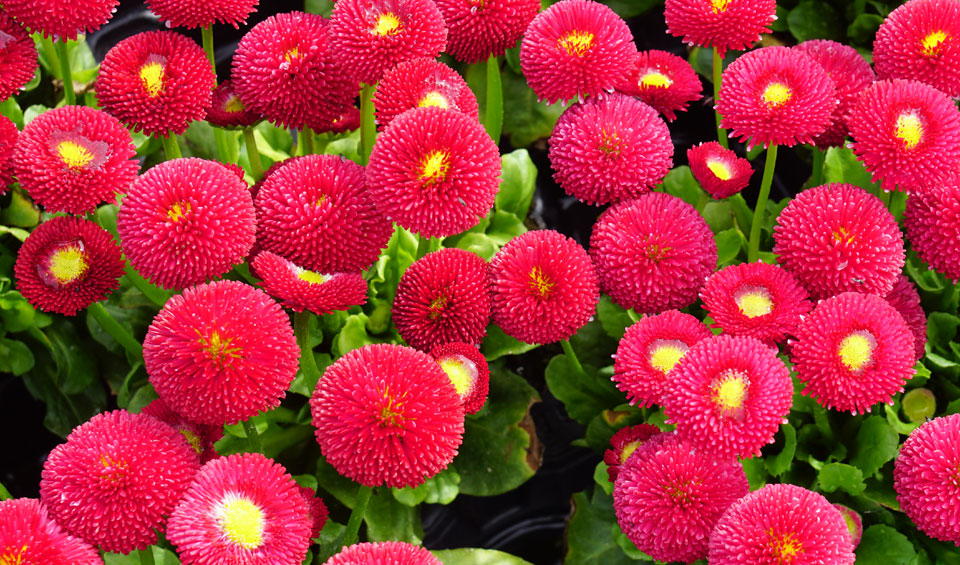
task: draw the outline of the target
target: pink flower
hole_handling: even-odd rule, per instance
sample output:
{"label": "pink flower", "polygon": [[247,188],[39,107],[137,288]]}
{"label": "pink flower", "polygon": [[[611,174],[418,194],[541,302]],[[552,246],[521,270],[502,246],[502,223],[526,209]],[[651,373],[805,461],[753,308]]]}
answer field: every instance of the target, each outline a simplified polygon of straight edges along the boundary
{"label": "pink flower", "polygon": [[775,0],[666,0],[664,14],[668,33],[676,37],[682,37],[687,44],[705,47],[716,47],[722,58],[727,50],[745,50],[752,46],[762,33],[770,33],[769,25],[776,19],[776,9]]}

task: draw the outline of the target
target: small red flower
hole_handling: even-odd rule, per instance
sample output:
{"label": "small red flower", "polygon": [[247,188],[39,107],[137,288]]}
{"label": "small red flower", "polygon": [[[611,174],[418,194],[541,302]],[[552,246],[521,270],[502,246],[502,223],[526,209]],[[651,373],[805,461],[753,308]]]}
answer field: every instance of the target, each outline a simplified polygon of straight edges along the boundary
{"label": "small red flower", "polygon": [[615,482],[623,465],[635,451],[653,437],[661,433],[658,427],[648,424],[639,424],[639,425],[622,428],[613,435],[610,441],[610,448],[605,451],[603,460],[607,467],[608,478],[609,482]]}
{"label": "small red flower", "polygon": [[550,138],[549,158],[554,171],[554,178],[567,193],[589,204],[604,204],[637,197],[661,182],[672,166],[673,146],[668,128],[652,107],[627,95],[615,93],[601,98],[593,97],[569,107],[560,117]]}
{"label": "small red flower", "polygon": [[927,335],[927,322],[926,315],[921,305],[920,297],[916,288],[908,278],[900,274],[892,289],[884,298],[890,305],[894,307],[908,325],[914,338],[914,346],[915,357],[918,362],[925,354],[925,346]]}
{"label": "small red flower", "polygon": [[954,281],[960,280],[960,178],[942,185],[933,185],[928,188],[910,195],[903,216],[904,225],[907,237],[918,256],[931,267]]}
{"label": "small red flower", "polygon": [[459,61],[469,63],[475,63],[487,60],[490,56],[501,57],[507,49],[515,46],[541,7],[539,0],[436,0],[436,4],[444,17],[449,33],[446,51]]}
{"label": "small red flower", "polygon": [[723,148],[717,141],[712,141],[693,146],[687,152],[688,162],[694,177],[711,196],[716,199],[726,198],[738,193],[749,185],[753,170],[748,160],[737,156],[733,150]]}
{"label": "small red flower", "polygon": [[104,112],[83,106],[71,106],[52,109],[39,115],[25,127],[18,140],[13,158],[13,168],[21,185],[35,202],[52,212],[65,211],[74,214],[82,214],[93,210],[101,203],[113,201],[118,194],[126,193],[138,175],[139,163],[135,158],[136,151],[130,133],[116,118]]}
{"label": "small red flower", "polygon": [[659,112],[668,121],[674,121],[677,111],[685,111],[689,103],[702,99],[702,85],[699,78],[693,68],[685,59],[665,51],[650,50],[637,52],[634,63],[629,72],[616,86],[618,92],[639,98]]}
{"label": "small red flower", "polygon": [[34,78],[35,72],[38,66],[38,54],[33,40],[21,24],[4,11],[0,11],[0,99],[4,100],[15,94]]}
{"label": "small red flower", "polygon": [[32,32],[38,32],[49,38],[76,40],[79,34],[96,31],[112,17],[120,3],[120,0],[79,0],[67,3],[57,0],[3,0],[3,10],[22,24]]}
{"label": "small red flower", "polygon": [[716,47],[722,58],[727,50],[747,50],[760,38],[761,33],[770,33],[769,25],[776,19],[776,7],[775,0],[666,0],[664,14],[668,33],[676,37],[682,37],[685,43],[705,47]]}
{"label": "small red flower", "polygon": [[198,424],[186,418],[169,407],[163,399],[157,398],[149,403],[142,409],[141,414],[152,416],[169,425],[182,434],[190,446],[198,456],[201,464],[218,457],[214,444],[224,436],[223,425],[208,425]]}
{"label": "small red flower", "polygon": [[0,116],[0,195],[6,194],[10,186],[14,180],[14,168],[13,157],[18,137],[20,133],[15,124],[10,120],[4,116]]}
{"label": "small red flower", "polygon": [[454,386],[462,402],[466,414],[474,414],[480,411],[486,401],[489,389],[489,377],[490,373],[486,359],[476,346],[461,342],[454,342],[436,346],[431,350],[431,355],[444,371]]}
{"label": "small red flower", "polygon": [[862,520],[859,514],[850,508],[839,504],[833,504],[834,508],[840,512],[846,524],[851,537],[851,542],[854,548],[858,545],[862,537],[863,529]]}
{"label": "small red flower", "polygon": [[211,106],[207,109],[206,120],[216,126],[227,128],[243,128],[251,126],[260,120],[260,116],[246,107],[234,91],[233,85],[230,80],[224,80],[213,89]]}
{"label": "small red flower", "polygon": [[103,560],[94,548],[85,542],[67,533],[55,522],[49,518],[46,508],[36,499],[21,498],[0,501],[0,562],[12,564],[59,564],[82,565],[103,565]]}
{"label": "small red flower", "polygon": [[282,305],[297,312],[308,310],[318,315],[323,315],[340,310],[347,310],[352,307],[365,304],[367,297],[367,284],[360,272],[348,273],[320,273],[302,268],[274,253],[266,251],[258,254],[250,266],[262,280],[261,285],[268,294],[280,300]]}
{"label": "small red flower", "polygon": [[600,96],[607,92],[611,92],[628,71],[636,50],[629,27],[611,8],[591,0],[562,0],[539,14],[529,24],[521,42],[520,59],[523,73],[538,99],[550,103],[575,99],[582,101],[589,96]]}
{"label": "small red flower", "polygon": [[35,308],[71,316],[95,302],[102,300],[119,287],[119,279],[123,275],[124,265],[120,249],[108,232],[90,221],[68,216],[57,216],[37,226],[20,248],[14,269],[18,290]]}
{"label": "small red flower", "polygon": [[391,565],[442,565],[442,563],[425,548],[404,542],[389,541],[376,543],[361,543],[346,547],[327,561],[325,565],[365,565],[387,563]]}
{"label": "small red flower", "polygon": [[307,504],[309,509],[309,516],[311,520],[311,531],[309,537],[313,539],[317,538],[328,520],[329,514],[328,510],[322,499],[316,495],[316,491],[311,488],[298,485],[298,490],[301,496]]}
{"label": "small red flower", "polygon": [[210,27],[217,23],[231,24],[235,29],[239,28],[239,24],[246,24],[247,17],[256,10],[260,0],[147,0],[147,6],[162,21],[173,27],[195,28],[200,27]]}
{"label": "small red flower", "polygon": [[478,119],[478,104],[475,96],[461,76],[454,70],[440,62],[424,58],[420,58],[403,62],[385,73],[377,88],[374,100],[378,129],[384,130],[395,117],[410,109],[420,107],[435,107],[460,111],[474,119]]}

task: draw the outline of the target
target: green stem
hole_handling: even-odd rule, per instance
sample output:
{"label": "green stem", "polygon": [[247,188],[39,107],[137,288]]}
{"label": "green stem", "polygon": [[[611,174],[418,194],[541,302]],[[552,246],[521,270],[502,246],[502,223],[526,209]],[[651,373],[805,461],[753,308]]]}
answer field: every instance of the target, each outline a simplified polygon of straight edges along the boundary
{"label": "green stem", "polygon": [[262,180],[264,174],[264,170],[253,129],[248,127],[243,129],[245,144],[252,175],[256,181]]}
{"label": "green stem", "polygon": [[573,368],[581,377],[586,378],[587,375],[573,348],[568,339],[565,339],[560,341],[561,346],[569,362]]}
{"label": "green stem", "polygon": [[814,422],[816,427],[826,441],[826,442],[831,444],[835,442],[835,437],[829,419],[829,415],[827,409],[817,404],[814,408],[813,414],[814,418]]}
{"label": "green stem", "polygon": [[[722,60],[715,46],[713,49],[713,76],[714,102],[715,106],[719,102],[722,68]],[[720,126],[721,116],[715,107],[715,117],[718,140],[721,146],[725,148],[729,147],[726,130]]]}
{"label": "green stem", "polygon": [[709,193],[705,191],[703,191],[700,197],[696,206],[696,211],[702,215],[705,208],[709,201],[710,201],[711,197]]}
{"label": "green stem", "polygon": [[178,143],[176,134],[169,132],[166,136],[160,136],[166,156],[166,160],[170,160],[183,157]]}
{"label": "green stem", "polygon": [[635,323],[640,321],[643,317],[637,313],[633,308],[631,308],[627,310],[628,317],[632,320],[631,321]]}
{"label": "green stem", "polygon": [[220,161],[223,163],[232,163],[231,154],[227,147],[226,135],[223,129],[219,127],[210,125],[214,132],[215,142]]}
{"label": "green stem", "polygon": [[430,250],[432,246],[431,238],[425,237],[419,234],[416,234],[418,241],[417,253],[416,258],[418,260],[426,255]]}
{"label": "green stem", "polygon": [[309,323],[312,314],[308,311],[294,314],[294,330],[297,343],[300,348],[300,369],[307,378],[308,382],[317,383],[321,376],[312,350],[309,346]]}
{"label": "green stem", "polygon": [[484,116],[484,128],[496,144],[499,144],[502,129],[503,117],[503,99],[502,86],[499,62],[496,56],[491,55],[486,62],[486,100]]}
{"label": "green stem", "polygon": [[59,61],[61,76],[64,86],[65,101],[67,105],[76,105],[76,97],[75,95],[66,40],[62,39],[56,42],[56,49]]}
{"label": "green stem", "polygon": [[825,152],[817,147],[812,147],[813,154],[813,158],[811,180],[811,186],[818,186],[822,184],[823,180],[823,170],[825,159]]}
{"label": "green stem", "polygon": [[5,500],[12,499],[13,497],[11,494],[5,487],[1,482],[0,484],[0,501]]}
{"label": "green stem", "polygon": [[141,565],[155,565],[154,554],[153,556],[152,546],[148,546],[148,547],[139,551],[139,556]]}
{"label": "green stem", "polygon": [[891,195],[890,191],[886,191],[879,188],[879,198],[886,208],[890,209]]}
{"label": "green stem", "polygon": [[255,424],[249,419],[244,421],[243,422],[243,427],[247,437],[250,449],[254,452],[263,453],[263,448],[259,433],[257,430]]}
{"label": "green stem", "polygon": [[126,275],[133,285],[148,299],[156,305],[160,307],[164,306],[170,295],[165,291],[153,285],[139,274],[132,266],[128,264]]}
{"label": "green stem", "polygon": [[101,302],[95,302],[88,307],[88,311],[106,332],[136,359],[141,359],[143,354],[141,344],[133,337],[131,333],[119,324],[116,320],[106,309]]}
{"label": "green stem", "polygon": [[750,233],[748,253],[748,262],[754,262],[758,260],[759,256],[759,249],[762,223],[764,218],[775,166],[777,153],[777,144],[772,144],[768,146],[760,190],[753,216]]}
{"label": "green stem", "polygon": [[214,85],[217,85],[216,72],[216,68],[214,50],[212,24],[211,26],[202,27],[202,44],[212,68],[214,75]]}
{"label": "green stem", "polygon": [[376,128],[374,112],[373,97],[377,86],[363,85],[361,92],[361,104],[360,108],[361,116],[361,124],[360,129],[361,139],[360,150],[361,164],[365,166],[368,164],[376,136]]}
{"label": "green stem", "polygon": [[51,73],[55,78],[62,79],[60,75],[60,67],[59,58],[57,54],[57,50],[51,38],[48,37],[41,34],[38,34],[41,47],[49,63]]}
{"label": "green stem", "polygon": [[344,530],[342,541],[340,547],[353,545],[357,540],[357,536],[366,511],[366,509],[372,494],[372,487],[363,485],[359,485],[354,505],[346,526]]}
{"label": "green stem", "polygon": [[313,154],[314,150],[314,134],[312,129],[308,127],[305,127],[300,130],[299,144],[300,142],[301,156]]}

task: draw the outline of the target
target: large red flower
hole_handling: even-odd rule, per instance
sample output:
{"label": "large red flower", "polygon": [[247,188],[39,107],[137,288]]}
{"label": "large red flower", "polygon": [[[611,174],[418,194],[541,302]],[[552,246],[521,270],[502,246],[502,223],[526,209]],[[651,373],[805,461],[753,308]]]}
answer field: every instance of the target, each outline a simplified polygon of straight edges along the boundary
{"label": "large red flower", "polygon": [[401,63],[385,73],[377,88],[374,98],[377,126],[382,131],[397,116],[412,108],[433,106],[445,109],[457,110],[475,119],[478,117],[478,104],[475,96],[462,77],[454,70],[440,62],[424,58],[419,58]]}
{"label": "large red flower", "polygon": [[491,56],[501,57],[507,49],[515,46],[541,7],[539,0],[435,0],[437,6],[443,15],[449,32],[446,51],[459,61],[473,63],[484,61]]}
{"label": "large red flower", "polygon": [[16,93],[29,82],[33,79],[38,63],[37,51],[33,40],[21,24],[12,18],[5,11],[0,11],[0,99],[5,100]]}
{"label": "large red flower", "polygon": [[699,78],[690,64],[683,58],[665,51],[650,50],[637,52],[634,63],[629,72],[616,86],[618,92],[639,98],[659,112],[668,121],[674,121],[677,111],[686,111],[688,104],[702,98],[702,86]]}
{"label": "large red flower", "polygon": [[880,79],[906,79],[919,81],[930,85],[954,97],[960,96],[960,6],[951,0],[910,0],[889,13],[877,31],[873,51],[873,61]]}
{"label": "large red flower", "polygon": [[86,542],[64,532],[58,524],[50,519],[44,506],[36,499],[20,498],[0,501],[0,563],[11,564],[37,564],[102,565],[103,561],[98,552]]}
{"label": "large red flower", "polygon": [[81,34],[95,31],[108,21],[116,11],[121,0],[78,0],[74,2],[63,2],[59,0],[3,0],[3,10],[33,32],[43,33],[44,37],[74,40]]}
{"label": "large red flower", "polygon": [[776,18],[776,0],[666,0],[664,15],[668,33],[677,37],[682,37],[685,43],[705,47],[716,47],[722,57],[728,49],[735,50],[746,50],[758,40],[761,34],[770,32],[769,26]]}
{"label": "large red flower", "polygon": [[884,298],[890,305],[894,307],[908,325],[914,338],[914,346],[915,358],[919,361],[925,354],[925,345],[927,337],[927,322],[926,315],[922,307],[919,294],[913,283],[905,276],[900,274],[892,289]]}
{"label": "large red flower", "polygon": [[942,185],[935,185],[913,194],[908,198],[906,208],[903,215],[904,226],[908,240],[921,259],[934,269],[956,282],[960,277],[960,178]]}
{"label": "large red flower", "polygon": [[147,6],[162,21],[173,27],[195,28],[200,27],[210,27],[217,23],[231,24],[235,29],[241,24],[245,24],[248,16],[255,11],[260,0],[147,0]]}

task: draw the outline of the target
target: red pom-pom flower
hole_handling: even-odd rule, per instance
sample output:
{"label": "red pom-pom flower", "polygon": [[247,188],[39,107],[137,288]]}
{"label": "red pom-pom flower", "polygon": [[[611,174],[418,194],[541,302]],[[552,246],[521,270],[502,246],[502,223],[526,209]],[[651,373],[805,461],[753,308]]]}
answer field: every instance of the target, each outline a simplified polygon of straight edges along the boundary
{"label": "red pom-pom flower", "polygon": [[746,50],[758,40],[761,34],[770,32],[769,26],[776,18],[776,0],[666,0],[664,14],[668,33],[676,37],[682,37],[686,43],[703,47],[715,47],[722,58],[728,50]]}
{"label": "red pom-pom flower", "polygon": [[616,86],[618,92],[639,98],[659,112],[668,121],[676,120],[676,112],[685,111],[689,103],[700,100],[702,96],[702,85],[696,72],[686,60],[669,52],[657,50],[639,51],[635,57],[635,61],[629,72]]}

